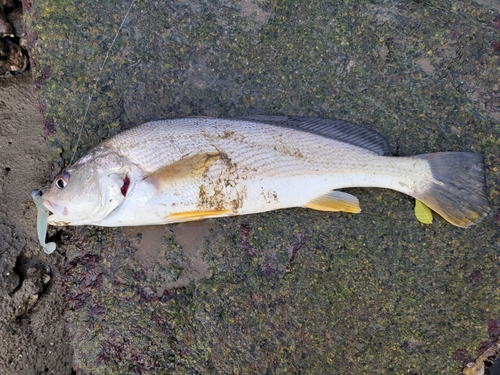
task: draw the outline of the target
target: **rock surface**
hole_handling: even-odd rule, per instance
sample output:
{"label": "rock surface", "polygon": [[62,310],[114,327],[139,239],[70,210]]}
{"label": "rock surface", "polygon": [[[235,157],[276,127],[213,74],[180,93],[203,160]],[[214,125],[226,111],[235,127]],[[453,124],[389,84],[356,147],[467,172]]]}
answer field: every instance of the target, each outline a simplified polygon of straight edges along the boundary
{"label": "rock surface", "polygon": [[[57,275],[56,257],[65,257],[60,265],[64,315],[74,353],[74,369],[79,373],[252,373],[455,373],[488,340],[498,339],[491,322],[499,318],[500,174],[500,119],[498,75],[498,10],[485,3],[444,1],[435,7],[432,2],[376,2],[214,1],[138,2],[132,9],[106,61],[104,59],[128,5],[39,1],[29,10],[28,31],[35,71],[37,94],[45,114],[45,127],[54,176],[71,160],[89,94],[92,98],[78,155],[119,130],[150,120],[187,115],[227,116],[260,113],[344,118],[365,124],[388,137],[394,152],[403,155],[449,150],[485,152],[492,212],[482,223],[467,230],[456,228],[439,219],[427,227],[414,220],[412,199],[393,192],[374,189],[350,189],[359,198],[363,212],[359,215],[331,214],[298,209],[209,221],[190,228],[183,224],[153,230],[74,228],[52,231],[59,240],[58,256],[37,255],[52,266],[52,275]],[[20,250],[12,251],[5,256],[13,270]],[[27,293],[40,294],[44,282],[26,286]],[[3,283],[11,294],[19,283],[17,278]],[[37,179],[37,187],[50,180],[51,172]],[[91,89],[105,61],[96,90]],[[14,234],[6,230],[4,236],[14,243]],[[42,275],[46,267],[31,272]]]}

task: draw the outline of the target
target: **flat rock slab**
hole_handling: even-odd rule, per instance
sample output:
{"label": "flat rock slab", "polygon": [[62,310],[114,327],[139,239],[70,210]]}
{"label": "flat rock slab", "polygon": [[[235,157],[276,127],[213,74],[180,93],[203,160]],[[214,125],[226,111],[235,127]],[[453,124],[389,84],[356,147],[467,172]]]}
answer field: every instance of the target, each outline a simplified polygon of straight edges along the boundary
{"label": "flat rock slab", "polygon": [[[428,227],[414,219],[412,199],[394,192],[375,189],[350,189],[360,199],[362,214],[330,214],[298,209],[214,220],[192,227],[181,224],[156,229],[70,228],[52,232],[60,239],[58,251],[67,258],[61,271],[65,318],[74,352],[74,366],[78,373],[225,373],[248,374],[281,373],[408,373],[453,373],[476,355],[482,342],[499,338],[499,298],[500,192],[498,188],[500,161],[500,120],[498,75],[500,30],[497,25],[498,8],[474,2],[441,1],[439,7],[427,2],[229,1],[136,2],[111,48],[129,3],[37,0],[27,12],[37,92],[44,115],[53,175],[69,164],[82,128],[77,156],[119,131],[149,120],[193,115],[228,116],[263,113],[342,118],[364,124],[388,137],[394,154],[406,155],[447,150],[484,152],[492,213],[480,224],[467,230],[456,228],[438,218]],[[92,99],[84,121],[89,95]]]}

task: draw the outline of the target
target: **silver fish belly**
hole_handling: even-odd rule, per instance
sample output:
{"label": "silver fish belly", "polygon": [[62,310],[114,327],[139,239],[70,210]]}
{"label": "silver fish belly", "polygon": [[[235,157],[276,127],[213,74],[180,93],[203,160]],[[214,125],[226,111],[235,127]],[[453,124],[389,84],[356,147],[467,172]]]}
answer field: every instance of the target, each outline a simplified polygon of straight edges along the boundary
{"label": "silver fish belly", "polygon": [[449,152],[403,157],[388,156],[388,143],[382,136],[361,126],[341,120],[275,116],[255,116],[235,119],[189,118],[150,122],[123,132],[102,143],[56,178],[42,193],[43,205],[52,212],[48,219],[50,225],[89,225],[112,226],[148,225],[182,222],[214,217],[247,214],[293,207],[303,207],[327,211],[360,212],[358,200],[351,195],[334,189],[354,187],[378,187],[392,189],[417,198],[454,225],[466,227],[477,222],[489,212],[489,205],[485,192],[482,154],[477,153]]}

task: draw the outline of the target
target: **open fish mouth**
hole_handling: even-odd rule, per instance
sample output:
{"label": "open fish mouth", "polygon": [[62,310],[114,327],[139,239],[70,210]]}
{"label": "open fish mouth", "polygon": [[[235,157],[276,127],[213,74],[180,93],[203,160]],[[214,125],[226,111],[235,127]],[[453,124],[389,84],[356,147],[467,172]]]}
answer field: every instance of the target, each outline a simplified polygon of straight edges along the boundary
{"label": "open fish mouth", "polygon": [[53,214],[59,217],[62,217],[68,215],[68,211],[66,207],[57,204],[48,200],[43,200],[43,205]]}

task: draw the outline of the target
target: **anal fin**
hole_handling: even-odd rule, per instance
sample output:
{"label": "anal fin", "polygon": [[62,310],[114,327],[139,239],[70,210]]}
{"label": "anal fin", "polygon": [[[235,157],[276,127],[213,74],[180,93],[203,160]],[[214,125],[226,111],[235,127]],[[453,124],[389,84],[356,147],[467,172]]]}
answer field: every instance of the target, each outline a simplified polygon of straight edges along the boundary
{"label": "anal fin", "polygon": [[212,211],[195,211],[175,213],[169,215],[164,218],[172,222],[182,222],[202,220],[208,218],[223,216],[227,216],[230,210],[216,210]]}
{"label": "anal fin", "polygon": [[331,192],[316,198],[304,205],[303,207],[317,210],[322,211],[328,211],[333,212],[342,211],[352,213],[359,213],[361,210],[359,206],[359,202],[357,198],[350,194],[344,192],[336,191],[331,191]]}

